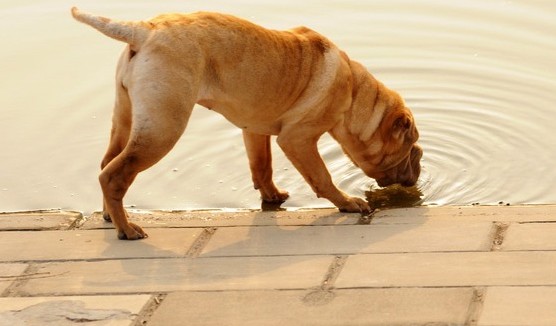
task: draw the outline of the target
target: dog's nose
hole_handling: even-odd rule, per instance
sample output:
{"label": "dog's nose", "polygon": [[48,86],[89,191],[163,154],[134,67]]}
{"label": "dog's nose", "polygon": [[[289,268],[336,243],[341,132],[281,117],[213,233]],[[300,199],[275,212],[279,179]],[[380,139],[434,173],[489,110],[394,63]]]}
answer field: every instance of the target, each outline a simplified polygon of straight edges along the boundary
{"label": "dog's nose", "polygon": [[385,178],[376,179],[377,183],[379,186],[380,187],[386,187],[390,185],[397,183],[390,178],[387,177]]}

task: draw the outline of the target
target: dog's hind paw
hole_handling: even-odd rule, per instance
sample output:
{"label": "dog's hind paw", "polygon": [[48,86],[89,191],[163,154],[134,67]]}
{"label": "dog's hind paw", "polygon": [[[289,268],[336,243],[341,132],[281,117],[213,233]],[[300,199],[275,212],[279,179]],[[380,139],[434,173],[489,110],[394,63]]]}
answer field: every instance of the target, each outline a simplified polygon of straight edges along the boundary
{"label": "dog's hind paw", "polygon": [[103,212],[103,219],[107,222],[112,222],[112,220],[108,212]]}
{"label": "dog's hind paw", "polygon": [[287,191],[279,190],[278,190],[269,196],[264,196],[263,195],[262,200],[267,203],[280,204],[286,201],[289,197],[289,193]]}

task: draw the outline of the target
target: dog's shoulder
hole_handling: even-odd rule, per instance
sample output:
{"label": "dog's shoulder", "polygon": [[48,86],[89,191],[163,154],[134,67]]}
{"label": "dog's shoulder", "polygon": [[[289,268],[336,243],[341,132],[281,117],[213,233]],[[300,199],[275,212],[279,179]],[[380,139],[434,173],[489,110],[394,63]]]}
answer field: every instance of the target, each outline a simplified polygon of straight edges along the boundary
{"label": "dog's shoulder", "polygon": [[301,26],[291,29],[290,31],[295,34],[302,37],[308,41],[313,47],[317,49],[322,53],[326,52],[333,46],[331,41],[329,40],[321,34],[305,26]]}

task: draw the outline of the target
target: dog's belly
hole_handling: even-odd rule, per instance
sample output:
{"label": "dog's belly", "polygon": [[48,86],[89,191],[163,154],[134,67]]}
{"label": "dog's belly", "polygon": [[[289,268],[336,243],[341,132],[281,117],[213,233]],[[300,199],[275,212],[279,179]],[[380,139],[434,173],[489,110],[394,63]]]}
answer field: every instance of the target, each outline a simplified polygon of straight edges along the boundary
{"label": "dog's belly", "polygon": [[281,114],[277,114],[265,108],[254,108],[247,106],[236,106],[229,103],[225,104],[212,100],[205,99],[197,102],[200,105],[220,114],[233,124],[239,128],[256,134],[273,135],[277,135],[280,131],[281,124],[280,119]]}

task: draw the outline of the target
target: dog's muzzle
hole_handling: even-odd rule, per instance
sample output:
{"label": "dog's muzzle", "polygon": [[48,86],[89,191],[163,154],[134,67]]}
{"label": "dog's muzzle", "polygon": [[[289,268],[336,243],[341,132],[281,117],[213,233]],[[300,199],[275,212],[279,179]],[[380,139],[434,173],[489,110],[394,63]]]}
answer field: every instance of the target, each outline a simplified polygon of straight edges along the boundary
{"label": "dog's muzzle", "polygon": [[409,187],[415,185],[419,177],[421,169],[420,161],[424,152],[419,145],[413,144],[410,154],[397,165],[384,172],[384,177],[375,179],[380,187],[385,187],[394,184],[400,184],[405,187]]}

